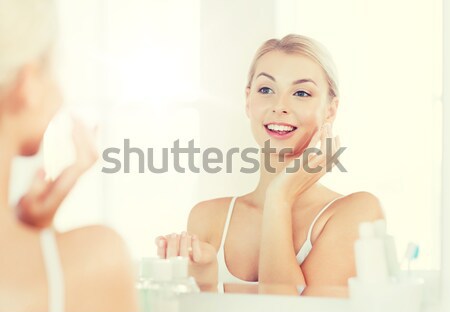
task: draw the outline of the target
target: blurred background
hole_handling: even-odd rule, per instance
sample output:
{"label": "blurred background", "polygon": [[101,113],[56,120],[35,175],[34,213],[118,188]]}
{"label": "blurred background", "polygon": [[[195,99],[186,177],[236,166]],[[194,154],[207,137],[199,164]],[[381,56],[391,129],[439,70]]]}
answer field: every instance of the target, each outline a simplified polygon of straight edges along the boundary
{"label": "blurred background", "polygon": [[[440,256],[441,104],[442,0],[340,0],[245,0],[128,0],[59,0],[61,29],[57,65],[59,80],[64,94],[66,110],[74,112],[90,125],[99,125],[98,142],[100,157],[97,165],[81,179],[56,216],[56,227],[61,230],[98,222],[112,226],[123,235],[135,259],[155,254],[154,237],[185,229],[189,211],[195,203],[210,198],[245,194],[255,187],[259,175],[238,172],[244,164],[238,157],[233,158],[233,173],[176,173],[171,163],[169,173],[138,173],[138,159],[132,157],[131,173],[101,173],[102,167],[111,167],[100,156],[109,146],[123,149],[124,139],[144,151],[153,147],[157,165],[163,147],[170,148],[177,139],[184,148],[192,138],[198,148],[216,147],[222,149],[256,147],[244,110],[247,72],[255,50],[267,39],[296,33],[313,37],[328,47],[338,68],[341,93],[340,106],[334,132],[340,135],[343,146],[348,147],[340,159],[348,173],[333,172],[323,179],[324,184],[344,194],[362,190],[374,193],[382,202],[388,222],[388,230],[396,239],[400,259],[409,240],[420,245],[420,256],[414,267],[418,269],[438,269]],[[18,159],[15,164],[12,199],[17,200],[37,166],[43,162],[49,175],[54,176],[73,158],[70,141],[70,127],[67,117],[60,115],[49,127],[42,152],[33,159]]]}

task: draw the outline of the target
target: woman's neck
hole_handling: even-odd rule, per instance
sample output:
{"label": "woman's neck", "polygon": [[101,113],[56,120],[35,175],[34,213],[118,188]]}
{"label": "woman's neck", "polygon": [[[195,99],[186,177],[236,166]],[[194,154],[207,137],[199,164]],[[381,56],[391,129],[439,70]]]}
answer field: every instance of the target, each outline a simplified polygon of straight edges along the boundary
{"label": "woman's neck", "polygon": [[261,155],[260,162],[260,176],[258,185],[254,191],[255,195],[259,198],[264,199],[266,191],[268,187],[272,181],[279,173],[283,171],[288,164],[288,161],[280,162],[277,155],[269,155],[269,158],[265,155]]}
{"label": "woman's neck", "polygon": [[[265,157],[264,155],[261,155],[260,162],[260,176],[259,181],[254,191],[248,194],[248,199],[249,198],[253,205],[259,209],[263,209],[265,199],[265,195],[268,187],[275,177],[287,167],[291,168],[295,168],[291,161],[294,159],[287,159],[284,161],[279,161],[278,154],[274,154],[269,157]],[[311,190],[315,189],[317,185],[310,188]]]}

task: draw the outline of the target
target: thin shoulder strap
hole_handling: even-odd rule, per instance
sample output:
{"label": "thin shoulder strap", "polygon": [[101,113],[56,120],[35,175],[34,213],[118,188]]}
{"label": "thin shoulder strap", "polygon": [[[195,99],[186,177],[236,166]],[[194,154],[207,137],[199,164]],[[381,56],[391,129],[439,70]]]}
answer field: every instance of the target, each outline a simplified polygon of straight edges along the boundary
{"label": "thin shoulder strap", "polygon": [[63,312],[65,305],[64,303],[65,299],[64,280],[62,267],[60,259],[55,235],[53,229],[45,229],[41,231],[40,236],[44,263],[47,277],[48,289],[48,312]]}
{"label": "thin shoulder strap", "polygon": [[315,224],[320,217],[334,202],[343,197],[338,197],[329,202],[317,215],[314,219],[310,226],[309,231],[308,229],[307,241],[311,242],[311,237],[313,228]]}
{"label": "thin shoulder strap", "polygon": [[232,198],[228,209],[227,217],[224,228],[222,238],[220,247],[223,249],[226,238],[231,217],[234,207],[237,196],[236,196]]}

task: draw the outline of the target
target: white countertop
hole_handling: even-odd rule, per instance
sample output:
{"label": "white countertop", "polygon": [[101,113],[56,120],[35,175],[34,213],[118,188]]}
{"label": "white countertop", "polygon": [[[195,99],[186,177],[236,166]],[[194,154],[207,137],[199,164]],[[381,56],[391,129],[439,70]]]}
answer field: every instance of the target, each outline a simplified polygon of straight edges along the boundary
{"label": "white countertop", "polygon": [[[202,293],[186,296],[180,299],[179,308],[179,312],[225,312],[234,311],[257,312],[291,311],[314,312],[323,312],[327,311],[336,312],[348,312],[353,310],[350,299],[334,298],[308,297],[301,297],[278,295],[233,294]],[[436,305],[430,306],[422,308],[422,312],[444,312]],[[390,312],[385,310],[384,312]]]}
{"label": "white countertop", "polygon": [[187,296],[181,299],[179,312],[212,312],[239,311],[254,312],[295,311],[322,312],[326,311],[347,312],[351,310],[350,300],[346,299],[309,297],[301,297],[277,295],[232,294],[201,293],[199,294]]}

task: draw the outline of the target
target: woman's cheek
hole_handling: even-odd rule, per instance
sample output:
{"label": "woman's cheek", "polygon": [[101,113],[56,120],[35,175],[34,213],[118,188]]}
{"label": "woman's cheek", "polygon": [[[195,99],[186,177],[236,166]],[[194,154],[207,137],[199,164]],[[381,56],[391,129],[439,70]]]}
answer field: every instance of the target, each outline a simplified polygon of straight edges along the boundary
{"label": "woman's cheek", "polygon": [[265,109],[266,111],[267,104],[263,102],[251,102],[249,108],[250,118],[256,119],[261,118],[264,113]]}
{"label": "woman's cheek", "polygon": [[318,114],[313,111],[309,110],[305,110],[299,116],[299,120],[301,125],[310,127],[313,126],[317,126],[317,125],[320,121],[320,117],[319,119],[320,114]]}

